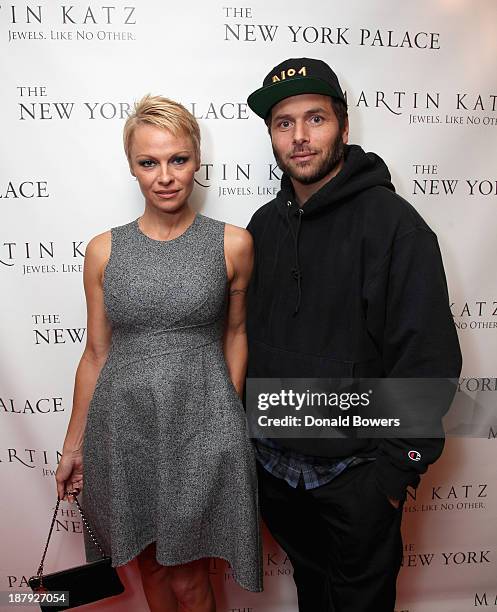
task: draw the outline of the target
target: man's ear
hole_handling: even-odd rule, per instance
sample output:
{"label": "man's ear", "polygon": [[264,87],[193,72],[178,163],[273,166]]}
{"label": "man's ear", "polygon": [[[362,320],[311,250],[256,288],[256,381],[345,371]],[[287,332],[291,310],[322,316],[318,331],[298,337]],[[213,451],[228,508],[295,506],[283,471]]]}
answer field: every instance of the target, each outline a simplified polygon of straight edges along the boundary
{"label": "man's ear", "polygon": [[348,144],[349,136],[349,122],[348,115],[345,119],[345,124],[344,129],[342,133],[342,139],[344,144]]}
{"label": "man's ear", "polygon": [[269,136],[271,137],[271,124],[272,116],[272,112],[270,109],[269,113],[264,120],[266,124]]}

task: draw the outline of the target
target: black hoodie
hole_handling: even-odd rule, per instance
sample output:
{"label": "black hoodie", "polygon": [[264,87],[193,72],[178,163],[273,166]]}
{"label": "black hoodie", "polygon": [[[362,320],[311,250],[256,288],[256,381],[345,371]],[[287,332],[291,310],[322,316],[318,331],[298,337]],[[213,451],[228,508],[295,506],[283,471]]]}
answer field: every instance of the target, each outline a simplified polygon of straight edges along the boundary
{"label": "black hoodie", "polygon": [[[247,227],[255,240],[255,267],[248,296],[249,377],[270,378],[288,377],[305,378],[393,377],[402,378],[458,377],[461,369],[461,353],[451,313],[442,259],[436,236],[416,210],[395,192],[387,166],[376,154],[364,152],[358,145],[345,146],[345,162],[340,172],[311,197],[302,208],[298,207],[290,179],[283,174],[280,191],[276,198],[256,211]],[[350,456],[376,456],[376,475],[379,486],[391,498],[404,499],[406,486],[418,486],[419,476],[443,452],[443,439],[335,439],[320,440],[321,447],[314,439],[285,440],[285,445],[310,455],[338,458]],[[447,403],[440,405],[440,419],[448,408]]]}

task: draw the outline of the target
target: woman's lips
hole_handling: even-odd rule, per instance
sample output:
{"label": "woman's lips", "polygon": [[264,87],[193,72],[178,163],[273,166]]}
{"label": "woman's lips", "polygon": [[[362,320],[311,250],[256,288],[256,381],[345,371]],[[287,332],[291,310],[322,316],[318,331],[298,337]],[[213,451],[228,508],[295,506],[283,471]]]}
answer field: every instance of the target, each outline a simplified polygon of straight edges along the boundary
{"label": "woman's lips", "polygon": [[164,199],[170,199],[176,196],[179,192],[179,190],[175,190],[173,191],[158,191],[154,192],[159,198]]}

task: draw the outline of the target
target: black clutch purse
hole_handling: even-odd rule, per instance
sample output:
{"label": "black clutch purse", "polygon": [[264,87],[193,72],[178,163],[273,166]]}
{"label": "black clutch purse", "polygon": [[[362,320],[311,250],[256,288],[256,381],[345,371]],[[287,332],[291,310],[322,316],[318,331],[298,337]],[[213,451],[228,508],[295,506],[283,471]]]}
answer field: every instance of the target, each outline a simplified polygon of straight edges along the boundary
{"label": "black clutch purse", "polygon": [[[49,574],[43,574],[43,566],[48,546],[52,533],[60,502],[58,498],[50,528],[48,537],[37,574],[28,580],[28,584],[34,592],[40,595],[40,607],[43,612],[55,612],[69,609],[120,594],[125,590],[115,569],[111,565],[111,557],[107,556],[101,547],[92,531],[77,499],[75,494],[74,499],[76,503],[84,524],[94,544],[102,555],[102,559],[90,563]],[[53,603],[55,598],[50,598],[49,594],[55,592],[68,592],[68,600]],[[44,605],[43,598],[50,601],[50,605]]]}

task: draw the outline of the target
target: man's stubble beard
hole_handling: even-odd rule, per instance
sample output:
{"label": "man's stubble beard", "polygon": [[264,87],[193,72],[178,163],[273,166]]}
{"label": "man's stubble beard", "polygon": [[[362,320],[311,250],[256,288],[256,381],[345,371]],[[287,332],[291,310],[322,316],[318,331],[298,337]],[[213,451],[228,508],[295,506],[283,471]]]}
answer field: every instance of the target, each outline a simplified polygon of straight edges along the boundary
{"label": "man's stubble beard", "polygon": [[[342,138],[342,134],[338,134],[328,151],[325,157],[313,173],[309,175],[301,174],[298,170],[284,162],[278,154],[273,145],[273,152],[276,161],[280,169],[291,178],[302,184],[307,185],[318,182],[324,178],[336,168],[342,160],[344,156],[344,143]],[[298,148],[294,152],[300,151]],[[307,149],[303,149],[305,152]]]}

